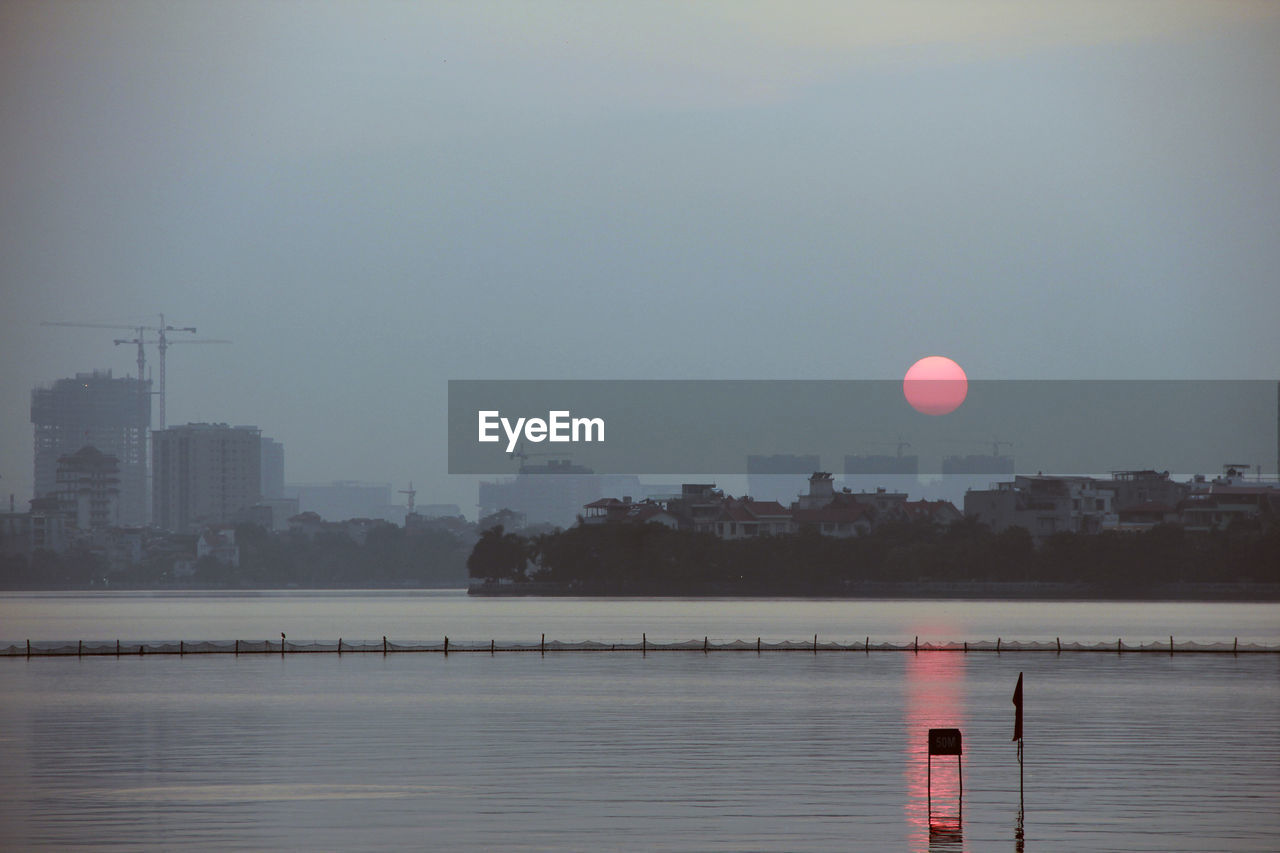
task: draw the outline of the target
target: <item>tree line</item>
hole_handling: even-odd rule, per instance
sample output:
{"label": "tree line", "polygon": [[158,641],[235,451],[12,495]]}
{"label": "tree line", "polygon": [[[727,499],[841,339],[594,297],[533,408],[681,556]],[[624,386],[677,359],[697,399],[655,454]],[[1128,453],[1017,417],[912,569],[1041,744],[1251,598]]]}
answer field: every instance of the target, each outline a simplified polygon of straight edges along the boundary
{"label": "tree line", "polygon": [[807,530],[792,534],[732,540],[656,524],[579,525],[563,531],[529,537],[494,528],[483,533],[467,561],[469,575],[477,580],[531,582],[587,594],[673,594],[707,592],[758,594],[834,594],[867,582],[1037,582],[1081,584],[1131,594],[1161,583],[1280,583],[1280,523],[1254,530],[1193,533],[1169,524],[1138,533],[1054,534],[1037,545],[1025,529],[1016,527],[996,533],[970,517],[944,528],[926,522],[891,522],[852,539],[829,537]]}
{"label": "tree line", "polygon": [[169,537],[163,546],[150,548],[138,563],[113,567],[101,551],[81,546],[59,554],[43,550],[0,557],[0,588],[21,589],[111,587],[138,588],[175,587],[216,588],[357,588],[445,586],[465,584],[468,549],[456,535],[446,531],[406,532],[404,528],[389,525],[372,528],[362,544],[339,531],[321,531],[311,539],[297,532],[274,534],[255,524],[240,524],[235,527],[240,564],[235,567],[208,556],[196,560],[191,574],[179,577],[174,570],[175,562],[195,554],[195,536]]}

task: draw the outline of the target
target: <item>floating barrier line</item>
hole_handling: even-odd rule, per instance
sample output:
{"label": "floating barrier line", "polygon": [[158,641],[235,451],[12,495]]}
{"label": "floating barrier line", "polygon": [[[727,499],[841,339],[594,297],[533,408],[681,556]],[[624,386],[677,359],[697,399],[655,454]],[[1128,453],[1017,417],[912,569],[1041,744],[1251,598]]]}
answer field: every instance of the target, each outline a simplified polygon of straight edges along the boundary
{"label": "floating barrier line", "polygon": [[1114,642],[1064,643],[1059,636],[1049,641],[1010,641],[1000,637],[993,641],[920,642],[918,636],[907,642],[872,642],[868,635],[861,644],[819,640],[818,634],[800,641],[726,640],[697,639],[662,643],[648,640],[646,632],[638,642],[568,641],[548,640],[545,634],[530,642],[458,641],[445,636],[442,642],[392,642],[386,635],[377,641],[291,642],[284,640],[254,641],[239,640],[217,641],[54,641],[11,643],[0,647],[0,657],[22,658],[43,657],[111,657],[153,655],[185,656],[223,654],[235,656],[253,654],[348,654],[437,653],[442,654],[495,653],[630,652],[645,655],[650,652],[756,652],[806,652],[816,656],[819,652],[906,652],[914,654],[937,652],[980,653],[1027,653],[1190,654],[1280,654],[1280,645],[1232,642],[1213,642],[1177,641],[1125,644],[1121,637]]}

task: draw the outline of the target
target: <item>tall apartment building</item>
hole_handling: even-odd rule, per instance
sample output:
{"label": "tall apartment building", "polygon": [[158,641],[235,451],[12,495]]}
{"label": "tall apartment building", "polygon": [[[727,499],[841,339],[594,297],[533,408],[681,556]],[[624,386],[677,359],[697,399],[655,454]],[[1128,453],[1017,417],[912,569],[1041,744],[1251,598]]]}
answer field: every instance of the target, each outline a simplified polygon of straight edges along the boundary
{"label": "tall apartment building", "polygon": [[92,446],[87,445],[76,452],[59,458],[57,467],[58,497],[61,508],[74,514],[76,528],[82,531],[119,526],[119,466],[116,457],[101,452]]}
{"label": "tall apartment building", "polygon": [[231,522],[236,514],[259,502],[261,479],[261,437],[259,428],[248,426],[229,426],[225,424],[191,423],[155,431],[152,438],[153,476],[153,517],[155,526],[172,531],[189,532],[203,525]]}
{"label": "tall apartment building", "polygon": [[88,445],[119,460],[118,524],[127,525],[145,525],[149,519],[147,441],[151,415],[151,382],[130,377],[113,378],[110,370],[78,374],[72,379],[63,379],[32,390],[31,421],[34,427],[34,481],[36,498],[55,496],[59,490],[57,478],[58,460]]}

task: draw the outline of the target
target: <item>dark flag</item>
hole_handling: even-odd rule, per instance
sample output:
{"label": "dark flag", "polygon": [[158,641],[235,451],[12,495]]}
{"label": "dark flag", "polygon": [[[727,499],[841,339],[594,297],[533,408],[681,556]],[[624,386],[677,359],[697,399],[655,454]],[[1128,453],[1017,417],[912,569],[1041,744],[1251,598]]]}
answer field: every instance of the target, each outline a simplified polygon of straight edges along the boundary
{"label": "dark flag", "polygon": [[1015,690],[1013,694],[1012,701],[1015,706],[1015,725],[1012,741],[1021,741],[1023,737],[1023,674],[1020,672]]}

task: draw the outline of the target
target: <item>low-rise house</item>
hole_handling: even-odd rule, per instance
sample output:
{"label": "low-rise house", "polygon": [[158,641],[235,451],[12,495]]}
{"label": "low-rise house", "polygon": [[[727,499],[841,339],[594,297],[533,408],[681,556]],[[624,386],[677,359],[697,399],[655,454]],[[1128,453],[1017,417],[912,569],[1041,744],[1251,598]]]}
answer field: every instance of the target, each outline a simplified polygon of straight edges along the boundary
{"label": "low-rise house", "polygon": [[890,520],[905,520],[909,518],[904,507],[908,499],[908,494],[901,492],[891,492],[884,488],[877,488],[872,492],[845,492],[841,494],[849,495],[860,504],[871,507],[873,518],[877,523]]}
{"label": "low-rise house", "polygon": [[822,535],[845,538],[864,534],[870,531],[873,524],[872,509],[853,500],[842,501],[836,500],[821,508],[794,509],[792,513],[794,525],[797,530],[812,530]]}
{"label": "low-rise house", "polygon": [[239,567],[240,561],[240,553],[236,540],[235,527],[228,525],[207,528],[198,538],[196,545],[196,561],[206,557],[211,557],[223,565],[233,568]]}
{"label": "low-rise house", "polygon": [[915,501],[904,501],[901,505],[901,510],[907,521],[918,522],[928,522],[940,527],[945,527],[963,518],[963,513],[949,501],[940,499],[932,501],[922,499]]}
{"label": "low-rise house", "polygon": [[999,532],[1012,527],[1023,527],[1037,540],[1062,532],[1093,534],[1115,524],[1111,506],[1112,490],[1100,488],[1095,478],[1074,476],[1017,476],[1013,481],[998,483],[994,489],[966,491],[963,514],[975,516],[994,531]]}
{"label": "low-rise house", "polygon": [[775,501],[755,501],[748,497],[740,499],[727,498],[721,505],[721,512],[713,531],[719,537],[725,539],[749,538],[764,535],[781,535],[790,531],[792,526],[792,513]]}
{"label": "low-rise house", "polygon": [[631,510],[627,513],[626,521],[639,524],[650,523],[661,524],[672,529],[678,529],[680,525],[677,517],[655,502],[646,502],[638,504],[633,504]]}
{"label": "low-rise house", "polygon": [[1036,539],[1042,539],[1057,533],[1071,530],[1070,498],[1064,486],[1053,486],[1043,483],[1034,493],[1011,482],[997,484],[995,489],[969,490],[964,495],[964,515],[974,517],[997,533],[1013,527],[1023,527]]}
{"label": "low-rise house", "polygon": [[1237,485],[1214,482],[1206,493],[1197,493],[1189,496],[1178,505],[1183,526],[1190,531],[1224,530],[1235,524],[1256,524],[1264,519],[1280,517],[1280,490],[1266,485]]}
{"label": "low-rise house", "polygon": [[656,523],[675,529],[681,526],[681,519],[661,502],[648,499],[634,503],[629,496],[621,500],[614,498],[601,498],[585,505],[582,520],[583,525],[596,525],[610,523],[631,523],[635,524]]}
{"label": "low-rise house", "polygon": [[681,529],[691,529],[697,532],[705,532],[714,533],[721,513],[721,505],[725,498],[724,493],[713,484],[682,484],[680,496],[668,501],[666,508],[680,519]]}
{"label": "low-rise house", "polygon": [[792,505],[792,510],[806,510],[819,509],[827,506],[841,493],[836,491],[832,473],[816,471],[809,478],[809,489],[807,493],[798,496],[796,501]]}
{"label": "low-rise house", "polygon": [[1181,520],[1178,508],[1158,501],[1147,501],[1117,510],[1117,523],[1114,529],[1124,532],[1141,532],[1163,524],[1177,524]]}
{"label": "low-rise house", "polygon": [[881,490],[856,494],[844,490],[836,491],[831,473],[815,472],[809,477],[809,489],[788,508],[777,502],[727,496],[713,484],[684,484],[679,495],[663,501],[649,499],[635,503],[629,498],[601,498],[584,505],[580,523],[587,525],[646,522],[663,523],[670,527],[709,533],[724,539],[739,539],[792,533],[804,528],[826,535],[844,537],[860,535],[869,531],[879,522],[894,519],[924,518],[942,526],[962,518],[959,511],[948,501],[928,501],[908,502],[906,494]]}
{"label": "low-rise house", "polygon": [[619,500],[612,497],[604,497],[593,501],[583,506],[582,523],[588,525],[595,525],[622,521],[630,508],[631,502]]}
{"label": "low-rise house", "polygon": [[1114,512],[1151,503],[1175,507],[1191,491],[1188,484],[1172,480],[1169,471],[1138,470],[1112,471],[1110,479],[1096,480],[1096,489],[1111,493],[1111,507]]}
{"label": "low-rise house", "polygon": [[45,550],[57,553],[63,553],[74,544],[75,534],[74,518],[61,506],[57,497],[33,498],[29,503],[29,510],[25,513],[12,512],[0,514],[0,553],[30,555],[37,550]]}
{"label": "low-rise house", "polygon": [[147,543],[147,529],[139,527],[112,527],[100,533],[97,539],[103,550],[112,571],[124,571],[141,563]]}

